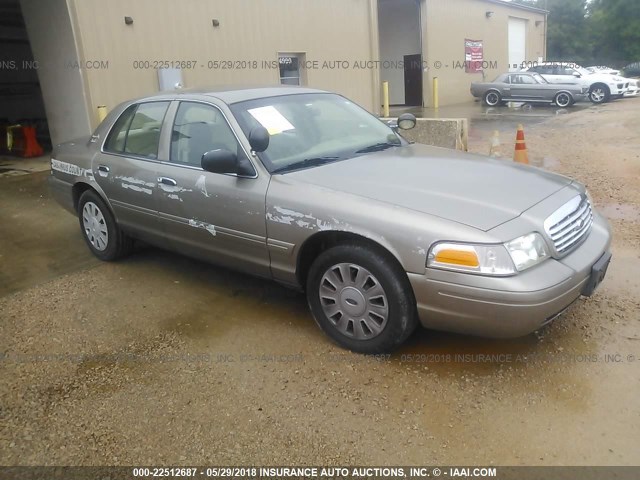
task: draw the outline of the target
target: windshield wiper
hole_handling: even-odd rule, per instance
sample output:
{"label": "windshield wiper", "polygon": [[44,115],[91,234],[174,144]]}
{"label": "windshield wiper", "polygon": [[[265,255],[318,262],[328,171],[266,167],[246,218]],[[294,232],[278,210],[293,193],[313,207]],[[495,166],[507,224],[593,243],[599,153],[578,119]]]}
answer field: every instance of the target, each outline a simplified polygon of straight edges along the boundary
{"label": "windshield wiper", "polygon": [[311,167],[318,166],[335,161],[340,159],[342,157],[334,156],[321,156],[319,157],[308,158],[276,169],[272,171],[272,174],[283,173],[294,170]]}
{"label": "windshield wiper", "polygon": [[382,143],[377,143],[361,149],[356,151],[356,153],[369,153],[373,152],[382,151],[392,147],[400,146],[402,144],[399,142],[380,142]]}

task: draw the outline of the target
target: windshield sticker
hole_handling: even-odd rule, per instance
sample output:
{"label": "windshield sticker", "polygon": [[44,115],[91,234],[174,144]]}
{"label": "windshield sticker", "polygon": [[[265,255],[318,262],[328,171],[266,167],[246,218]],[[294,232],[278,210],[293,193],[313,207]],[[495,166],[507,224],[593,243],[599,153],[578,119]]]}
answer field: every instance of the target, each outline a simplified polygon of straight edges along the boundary
{"label": "windshield sticker", "polygon": [[288,130],[294,130],[295,128],[274,106],[267,106],[248,110],[249,113],[264,127],[265,127],[270,135],[275,135]]}

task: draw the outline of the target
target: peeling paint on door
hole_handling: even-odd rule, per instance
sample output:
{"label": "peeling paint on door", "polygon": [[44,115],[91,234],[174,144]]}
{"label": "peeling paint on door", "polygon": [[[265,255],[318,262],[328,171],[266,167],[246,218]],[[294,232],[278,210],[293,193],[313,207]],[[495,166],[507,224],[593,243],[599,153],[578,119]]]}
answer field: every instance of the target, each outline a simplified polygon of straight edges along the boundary
{"label": "peeling paint on door", "polygon": [[192,219],[189,220],[189,225],[195,228],[200,228],[208,231],[212,236],[216,236],[217,233],[214,225]]}
{"label": "peeling paint on door", "polygon": [[206,176],[203,174],[198,177],[198,178],[195,184],[195,187],[200,190],[200,191],[205,197],[209,198],[210,196],[207,191],[206,186]]}

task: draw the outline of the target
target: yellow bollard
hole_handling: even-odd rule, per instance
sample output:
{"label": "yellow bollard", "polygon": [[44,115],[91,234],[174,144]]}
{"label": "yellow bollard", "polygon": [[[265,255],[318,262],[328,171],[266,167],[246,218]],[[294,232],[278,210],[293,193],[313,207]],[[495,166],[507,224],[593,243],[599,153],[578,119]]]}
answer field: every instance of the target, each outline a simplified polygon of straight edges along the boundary
{"label": "yellow bollard", "polygon": [[23,127],[19,124],[15,124],[17,125],[12,125],[7,127],[6,132],[6,141],[7,149],[10,153],[13,149],[14,141],[14,132],[15,130],[19,130]]}
{"label": "yellow bollard", "polygon": [[433,108],[438,109],[439,107],[439,82],[438,77],[434,77],[433,80]]}
{"label": "yellow bollard", "polygon": [[383,117],[385,118],[389,118],[390,114],[389,97],[389,83],[390,82],[386,81],[382,83],[383,89]]}
{"label": "yellow bollard", "polygon": [[495,130],[491,139],[489,156],[494,157],[500,157],[501,155],[500,144],[499,131]]}
{"label": "yellow bollard", "polygon": [[97,112],[98,122],[101,123],[106,117],[108,112],[107,111],[107,107],[104,105],[101,105],[97,106]]}

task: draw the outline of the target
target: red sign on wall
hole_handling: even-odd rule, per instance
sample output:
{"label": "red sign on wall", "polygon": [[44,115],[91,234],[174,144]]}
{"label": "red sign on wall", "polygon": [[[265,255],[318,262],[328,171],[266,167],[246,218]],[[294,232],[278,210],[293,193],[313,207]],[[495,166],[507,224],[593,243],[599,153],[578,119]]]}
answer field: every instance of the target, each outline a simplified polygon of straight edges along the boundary
{"label": "red sign on wall", "polygon": [[465,69],[466,73],[477,73],[483,71],[483,40],[473,40],[465,39]]}

